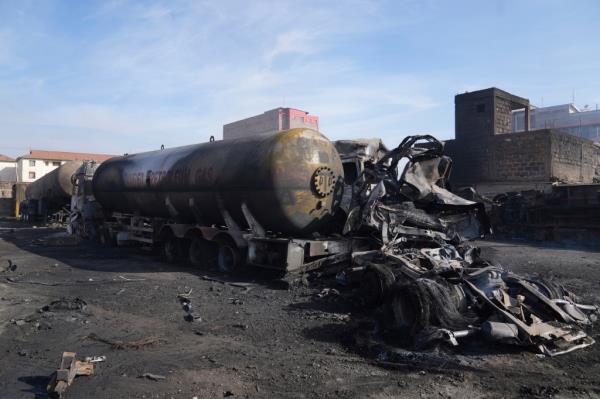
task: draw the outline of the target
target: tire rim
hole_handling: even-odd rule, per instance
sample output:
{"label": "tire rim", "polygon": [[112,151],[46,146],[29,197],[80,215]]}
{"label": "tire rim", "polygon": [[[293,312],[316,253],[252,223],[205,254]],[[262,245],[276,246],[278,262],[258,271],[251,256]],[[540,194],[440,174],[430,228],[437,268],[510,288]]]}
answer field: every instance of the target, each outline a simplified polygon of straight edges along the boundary
{"label": "tire rim", "polygon": [[235,269],[236,261],[236,256],[234,250],[228,245],[222,245],[219,250],[218,261],[219,267],[222,271],[229,272],[233,271]]}

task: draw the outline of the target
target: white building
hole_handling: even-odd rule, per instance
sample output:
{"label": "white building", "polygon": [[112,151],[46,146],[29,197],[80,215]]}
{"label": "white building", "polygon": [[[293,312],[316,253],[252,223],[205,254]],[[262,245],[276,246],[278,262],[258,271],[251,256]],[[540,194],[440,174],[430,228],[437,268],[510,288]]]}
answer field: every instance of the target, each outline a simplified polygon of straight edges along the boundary
{"label": "white building", "polygon": [[[531,107],[530,114],[530,130],[550,128],[563,130],[576,136],[600,142],[600,110],[597,109],[593,110],[588,108],[580,109],[573,104],[563,104],[559,105],[546,107]],[[513,132],[524,131],[524,110],[513,111],[512,118]]]}
{"label": "white building", "polygon": [[114,155],[70,152],[37,150],[30,150],[29,154],[17,158],[16,163],[16,172],[17,182],[33,182],[68,161],[81,160],[93,160],[101,162],[115,156]]}

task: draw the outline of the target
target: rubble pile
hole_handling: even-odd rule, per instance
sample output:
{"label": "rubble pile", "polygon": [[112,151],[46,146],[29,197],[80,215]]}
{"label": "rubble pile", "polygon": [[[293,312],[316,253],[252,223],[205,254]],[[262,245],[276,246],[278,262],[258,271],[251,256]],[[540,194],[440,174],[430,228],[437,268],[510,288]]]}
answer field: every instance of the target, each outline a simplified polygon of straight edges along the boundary
{"label": "rubble pile", "polygon": [[[563,287],[550,281],[519,276],[481,258],[479,249],[467,242],[490,233],[490,227],[483,204],[467,200],[452,193],[446,187],[452,164],[451,159],[443,155],[443,144],[430,135],[408,137],[396,148],[365,164],[365,169],[353,185],[344,235],[366,235],[377,242],[379,249],[352,253],[352,264],[337,277],[356,286],[359,297],[366,306],[378,308],[381,316],[378,328],[383,334],[413,348],[423,348],[439,342],[447,342],[455,346],[462,340],[477,336],[500,342],[531,347],[543,355],[553,356],[591,345],[595,342],[581,328],[595,320],[599,309],[595,306],[580,304],[578,298]],[[407,163],[399,174],[401,162]]]}

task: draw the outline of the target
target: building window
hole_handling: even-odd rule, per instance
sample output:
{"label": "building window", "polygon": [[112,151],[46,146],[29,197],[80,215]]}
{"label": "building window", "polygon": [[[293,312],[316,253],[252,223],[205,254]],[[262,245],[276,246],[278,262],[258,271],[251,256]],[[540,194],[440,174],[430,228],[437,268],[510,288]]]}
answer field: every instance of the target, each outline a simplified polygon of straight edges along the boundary
{"label": "building window", "polygon": [[483,103],[479,103],[481,104],[477,104],[476,109],[476,110],[478,113],[482,113],[485,112],[485,104]]}
{"label": "building window", "polygon": [[35,165],[35,160],[29,160],[29,165],[30,167],[34,167]]}
{"label": "building window", "polygon": [[36,176],[35,172],[31,171],[29,173],[29,178],[31,179],[35,179],[36,177]]}
{"label": "building window", "polygon": [[56,161],[52,162],[52,165],[55,166],[60,166],[61,164],[61,162],[59,161]]}
{"label": "building window", "polygon": [[49,161],[45,161],[45,165],[48,166],[49,165]]}

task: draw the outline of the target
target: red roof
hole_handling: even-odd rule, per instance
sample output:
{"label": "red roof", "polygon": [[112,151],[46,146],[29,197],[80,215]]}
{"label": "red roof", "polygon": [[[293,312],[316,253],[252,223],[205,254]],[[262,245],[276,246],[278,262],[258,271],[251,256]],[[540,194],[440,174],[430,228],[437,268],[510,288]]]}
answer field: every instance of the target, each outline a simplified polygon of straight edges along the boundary
{"label": "red roof", "polygon": [[4,155],[0,154],[0,162],[4,161],[5,162],[13,162],[16,160],[12,158]]}
{"label": "red roof", "polygon": [[25,159],[32,159],[55,160],[65,161],[86,160],[104,161],[110,158],[115,157],[115,155],[104,154],[86,153],[69,152],[57,151],[35,150],[30,150],[29,154],[19,157]]}

